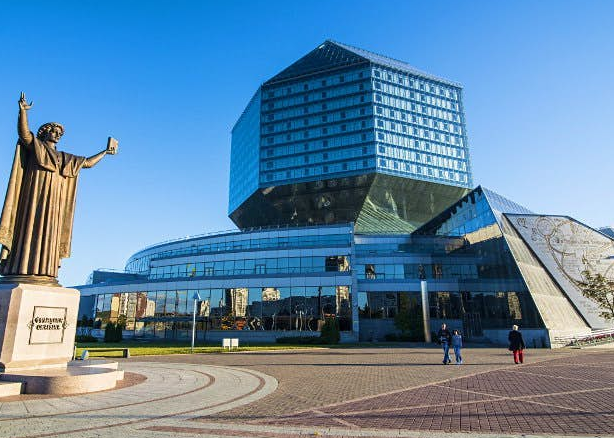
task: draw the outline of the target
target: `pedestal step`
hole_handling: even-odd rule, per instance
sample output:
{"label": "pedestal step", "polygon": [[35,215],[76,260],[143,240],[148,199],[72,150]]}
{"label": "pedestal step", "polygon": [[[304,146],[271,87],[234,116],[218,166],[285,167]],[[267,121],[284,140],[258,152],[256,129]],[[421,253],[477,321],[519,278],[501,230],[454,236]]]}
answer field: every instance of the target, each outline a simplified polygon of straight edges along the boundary
{"label": "pedestal step", "polygon": [[53,394],[62,395],[93,392],[115,388],[117,382],[124,379],[124,370],[117,370],[117,362],[101,361],[73,361],[65,368],[46,369],[17,371],[6,373],[0,375],[0,383],[7,382],[13,382],[17,385],[26,385],[21,392],[28,394]]}
{"label": "pedestal step", "polygon": [[18,395],[22,393],[23,383],[19,382],[0,382],[0,397],[6,397],[11,396]]}
{"label": "pedestal step", "polygon": [[70,367],[74,366],[75,367],[85,367],[106,368],[116,370],[118,370],[118,362],[109,360],[101,359],[90,359],[86,360],[78,360],[72,361],[67,365]]}

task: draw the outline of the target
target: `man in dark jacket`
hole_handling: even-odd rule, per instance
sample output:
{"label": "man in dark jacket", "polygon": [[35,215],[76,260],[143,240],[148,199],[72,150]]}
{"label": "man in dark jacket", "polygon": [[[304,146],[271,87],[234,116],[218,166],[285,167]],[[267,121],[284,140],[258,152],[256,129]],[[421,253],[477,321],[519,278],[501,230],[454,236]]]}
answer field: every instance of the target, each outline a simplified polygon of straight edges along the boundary
{"label": "man in dark jacket", "polygon": [[525,344],[522,335],[518,330],[518,325],[513,325],[512,329],[509,333],[508,337],[509,345],[509,350],[513,352],[514,360],[515,364],[523,363],[523,351],[525,348]]}
{"label": "man in dark jacket", "polygon": [[437,339],[438,343],[442,346],[444,354],[443,361],[444,366],[452,362],[449,356],[449,349],[451,344],[452,338],[451,332],[447,328],[446,324],[444,322],[437,334]]}

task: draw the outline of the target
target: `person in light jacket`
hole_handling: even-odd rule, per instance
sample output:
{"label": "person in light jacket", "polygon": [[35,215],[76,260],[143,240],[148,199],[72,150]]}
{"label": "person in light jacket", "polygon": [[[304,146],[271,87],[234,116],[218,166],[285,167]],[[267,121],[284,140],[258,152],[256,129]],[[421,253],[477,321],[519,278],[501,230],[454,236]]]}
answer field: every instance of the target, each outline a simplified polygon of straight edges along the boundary
{"label": "person in light jacket", "polygon": [[523,351],[525,348],[525,344],[522,335],[519,331],[517,325],[513,325],[512,329],[509,333],[508,337],[509,345],[509,350],[513,352],[514,362],[517,364],[522,364],[524,359]]}
{"label": "person in light jacket", "polygon": [[454,351],[455,357],[456,365],[461,365],[462,363],[461,348],[462,350],[462,337],[459,331],[457,330],[453,330],[452,341],[452,346]]}

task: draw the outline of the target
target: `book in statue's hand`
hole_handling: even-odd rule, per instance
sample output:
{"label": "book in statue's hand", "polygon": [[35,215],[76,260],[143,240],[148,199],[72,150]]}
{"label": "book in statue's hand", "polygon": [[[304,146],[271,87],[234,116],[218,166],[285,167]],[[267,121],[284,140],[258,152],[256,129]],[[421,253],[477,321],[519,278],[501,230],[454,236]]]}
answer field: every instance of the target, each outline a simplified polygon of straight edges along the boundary
{"label": "book in statue's hand", "polygon": [[107,148],[107,152],[110,154],[116,154],[117,152],[118,144],[118,140],[112,137],[108,137]]}

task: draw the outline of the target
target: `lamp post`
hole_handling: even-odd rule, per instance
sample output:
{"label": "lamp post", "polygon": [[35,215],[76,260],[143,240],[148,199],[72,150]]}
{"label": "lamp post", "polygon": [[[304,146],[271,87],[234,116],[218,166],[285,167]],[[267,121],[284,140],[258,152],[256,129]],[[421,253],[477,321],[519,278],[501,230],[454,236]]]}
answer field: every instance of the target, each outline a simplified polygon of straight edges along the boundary
{"label": "lamp post", "polygon": [[423,324],[424,338],[426,343],[431,343],[430,321],[429,302],[427,282],[426,279],[420,280],[421,290],[422,313],[423,319]]}
{"label": "lamp post", "polygon": [[421,263],[418,268],[418,276],[420,280],[421,297],[423,324],[424,338],[426,343],[431,343],[430,320],[430,313],[429,302],[428,289],[424,267]]}
{"label": "lamp post", "polygon": [[195,334],[196,328],[195,330],[196,322],[196,313],[197,301],[200,301],[201,299],[200,295],[199,295],[198,291],[195,291],[192,298],[193,300],[193,315],[192,334],[191,347],[191,351],[193,354],[195,339]]}

